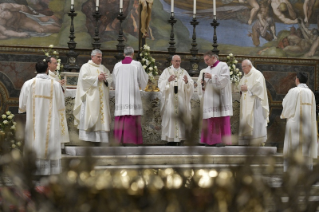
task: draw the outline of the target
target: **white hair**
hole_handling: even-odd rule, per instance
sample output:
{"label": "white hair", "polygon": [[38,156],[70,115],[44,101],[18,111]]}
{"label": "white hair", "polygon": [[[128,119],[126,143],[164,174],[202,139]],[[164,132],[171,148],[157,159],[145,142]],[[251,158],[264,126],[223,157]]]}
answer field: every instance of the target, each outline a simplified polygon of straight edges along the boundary
{"label": "white hair", "polygon": [[246,63],[246,64],[251,66],[252,67],[253,67],[252,63],[249,59],[246,59],[242,61]]}
{"label": "white hair", "polygon": [[173,61],[174,56],[175,57],[179,57],[180,59],[182,58],[178,55],[173,55],[171,60]]}
{"label": "white hair", "polygon": [[128,46],[129,47],[125,47],[124,50],[124,55],[126,56],[130,56],[134,54],[134,49],[132,47]]}
{"label": "white hair", "polygon": [[97,54],[102,54],[101,50],[97,49],[94,49],[93,51],[92,49],[91,56],[95,56]]}

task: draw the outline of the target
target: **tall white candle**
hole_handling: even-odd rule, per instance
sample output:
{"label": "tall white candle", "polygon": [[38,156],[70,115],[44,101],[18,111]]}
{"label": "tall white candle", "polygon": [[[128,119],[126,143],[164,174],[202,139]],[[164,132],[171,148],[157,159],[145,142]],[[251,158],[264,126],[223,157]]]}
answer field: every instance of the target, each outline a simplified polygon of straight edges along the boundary
{"label": "tall white candle", "polygon": [[71,0],[71,5],[74,5],[74,0]]}
{"label": "tall white candle", "polygon": [[216,16],[216,0],[213,0],[213,15]]}
{"label": "tall white candle", "polygon": [[174,0],[171,0],[171,13],[174,13]]}
{"label": "tall white candle", "polygon": [[193,10],[193,14],[195,17],[196,13],[196,0],[194,0]]}
{"label": "tall white candle", "polygon": [[120,0],[120,9],[123,9],[123,0]]}
{"label": "tall white candle", "polygon": [[96,0],[96,11],[100,10],[99,9],[99,0]]}

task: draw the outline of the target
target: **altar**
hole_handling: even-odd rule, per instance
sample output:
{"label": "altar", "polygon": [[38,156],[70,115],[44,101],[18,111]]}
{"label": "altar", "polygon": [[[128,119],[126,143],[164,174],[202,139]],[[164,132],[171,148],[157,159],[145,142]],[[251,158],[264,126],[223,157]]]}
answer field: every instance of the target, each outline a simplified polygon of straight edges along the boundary
{"label": "altar", "polygon": [[[161,92],[147,92],[141,90],[141,95],[143,106],[144,114],[142,117],[142,125],[143,141],[144,145],[163,145],[168,142],[161,140],[161,123],[162,121],[160,113],[161,96]],[[75,73],[72,73],[71,76],[66,76],[67,85],[65,91],[65,98],[66,114],[70,138],[70,143],[67,145],[88,145],[88,142],[84,142],[79,140],[78,131],[74,124],[74,120],[73,111],[74,101],[76,93],[76,87],[77,77]],[[239,124],[239,104],[240,96],[238,92],[233,92],[233,108],[234,114],[231,118],[232,144],[237,144],[237,139]],[[112,143],[113,139],[114,120],[115,98],[115,91],[110,87],[109,100],[110,109],[111,117],[111,131],[109,134],[109,138]],[[196,89],[191,98],[192,120],[196,119],[198,113],[199,115],[200,105],[200,101]],[[192,134],[195,134],[198,139],[195,141],[190,141],[193,143],[199,143],[200,139],[200,128],[199,124],[202,121],[198,120],[197,124],[193,127]],[[195,83],[197,81],[197,77],[193,79]],[[196,87],[196,83],[194,86]]]}

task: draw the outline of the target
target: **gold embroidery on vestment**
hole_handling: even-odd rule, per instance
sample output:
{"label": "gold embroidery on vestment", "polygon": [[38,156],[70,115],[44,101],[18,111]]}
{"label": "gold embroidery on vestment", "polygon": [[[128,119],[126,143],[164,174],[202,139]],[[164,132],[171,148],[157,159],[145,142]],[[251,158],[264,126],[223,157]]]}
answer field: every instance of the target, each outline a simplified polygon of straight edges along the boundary
{"label": "gold embroidery on vestment", "polygon": [[50,96],[49,110],[48,119],[47,130],[46,139],[45,154],[45,158],[49,157],[48,156],[48,146],[50,134],[51,124],[52,109],[52,105],[53,89],[54,83],[53,79],[51,79],[50,94]]}
{"label": "gold embroidery on vestment", "polygon": [[32,100],[32,106],[33,110],[32,108],[33,112],[32,110],[33,114],[33,133],[34,137],[32,143],[33,144],[34,139],[35,141],[35,89],[36,79],[34,79],[34,82],[32,84],[32,91],[33,95]]}
{"label": "gold embroidery on vestment", "polygon": [[40,95],[35,95],[35,98],[42,98],[51,99],[52,97]]}

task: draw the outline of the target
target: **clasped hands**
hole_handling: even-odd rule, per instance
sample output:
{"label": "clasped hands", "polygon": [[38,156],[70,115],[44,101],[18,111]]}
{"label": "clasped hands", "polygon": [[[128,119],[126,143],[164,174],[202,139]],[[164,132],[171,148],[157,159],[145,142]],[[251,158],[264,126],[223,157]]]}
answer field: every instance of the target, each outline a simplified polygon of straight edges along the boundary
{"label": "clasped hands", "polygon": [[241,91],[248,91],[247,85],[241,85]]}
{"label": "clasped hands", "polygon": [[61,85],[62,87],[65,83],[65,79],[60,80],[59,82]]}
{"label": "clasped hands", "polygon": [[[168,82],[174,81],[177,77],[178,76],[172,75],[168,78]],[[187,85],[188,82],[188,79],[186,75],[184,75],[183,79]]]}
{"label": "clasped hands", "polygon": [[98,80],[101,81],[106,81],[107,74],[106,74],[102,72],[102,74],[101,72],[98,76]]}

